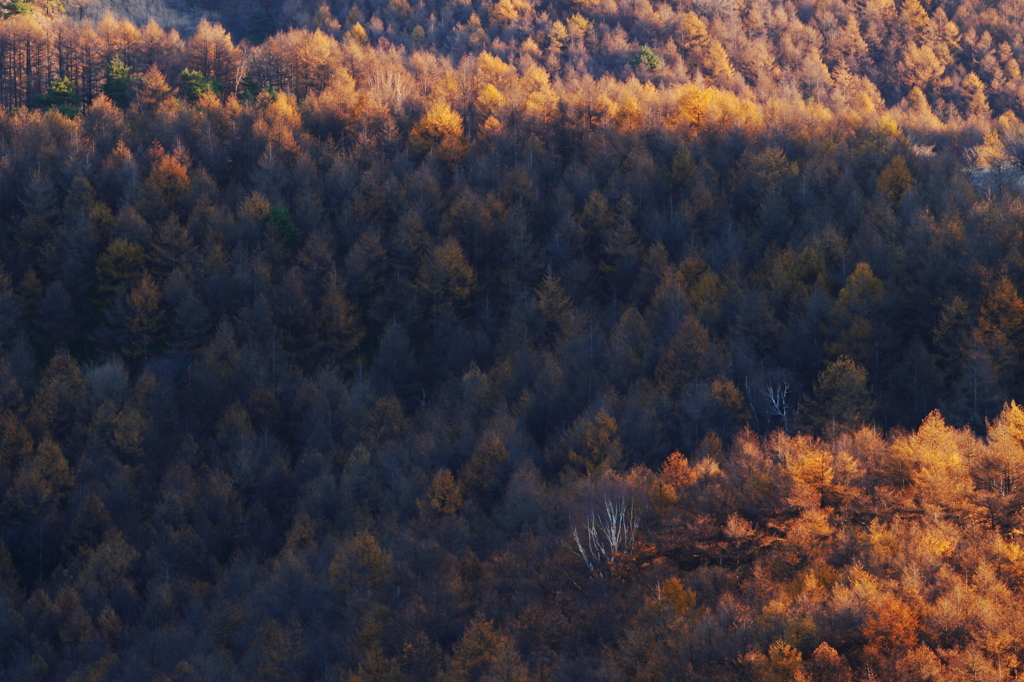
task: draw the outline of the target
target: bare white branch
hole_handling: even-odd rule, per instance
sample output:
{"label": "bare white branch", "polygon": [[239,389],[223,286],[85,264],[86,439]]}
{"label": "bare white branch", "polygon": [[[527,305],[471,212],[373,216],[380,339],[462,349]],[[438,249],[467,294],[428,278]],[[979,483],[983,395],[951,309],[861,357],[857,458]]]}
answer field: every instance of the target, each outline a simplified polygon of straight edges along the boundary
{"label": "bare white branch", "polygon": [[582,559],[590,572],[597,577],[603,576],[607,567],[619,560],[623,554],[631,550],[635,544],[639,525],[639,518],[632,503],[627,504],[625,498],[613,499],[606,496],[602,508],[596,513],[592,510],[586,518],[582,531],[574,523],[573,528],[574,553]]}
{"label": "bare white branch", "polygon": [[768,401],[768,411],[771,415],[782,419],[784,428],[788,432],[788,414],[792,411],[793,407],[788,398],[791,392],[791,389],[788,383],[782,380],[778,380],[767,384],[763,390]]}

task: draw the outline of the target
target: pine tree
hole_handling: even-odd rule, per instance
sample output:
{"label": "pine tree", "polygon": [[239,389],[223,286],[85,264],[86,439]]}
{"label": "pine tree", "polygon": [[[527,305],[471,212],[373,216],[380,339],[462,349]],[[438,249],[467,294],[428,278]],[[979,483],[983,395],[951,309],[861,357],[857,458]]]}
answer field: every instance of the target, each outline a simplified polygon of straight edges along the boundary
{"label": "pine tree", "polygon": [[814,384],[813,399],[809,401],[805,409],[803,418],[807,425],[819,432],[854,429],[871,417],[874,405],[865,369],[848,357],[842,356],[830,364],[818,374]]}

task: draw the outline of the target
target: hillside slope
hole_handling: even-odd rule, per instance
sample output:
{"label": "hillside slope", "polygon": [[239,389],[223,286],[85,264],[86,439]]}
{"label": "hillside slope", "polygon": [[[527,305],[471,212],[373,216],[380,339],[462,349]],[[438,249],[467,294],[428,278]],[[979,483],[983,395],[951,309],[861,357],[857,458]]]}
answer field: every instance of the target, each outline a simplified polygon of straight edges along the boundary
{"label": "hillside slope", "polygon": [[384,5],[229,4],[182,8],[182,29],[14,2],[0,29],[0,678],[17,680],[423,680],[1003,680],[1022,674],[1024,427],[1024,260],[1019,5],[838,3],[459,2],[411,4],[393,0]]}

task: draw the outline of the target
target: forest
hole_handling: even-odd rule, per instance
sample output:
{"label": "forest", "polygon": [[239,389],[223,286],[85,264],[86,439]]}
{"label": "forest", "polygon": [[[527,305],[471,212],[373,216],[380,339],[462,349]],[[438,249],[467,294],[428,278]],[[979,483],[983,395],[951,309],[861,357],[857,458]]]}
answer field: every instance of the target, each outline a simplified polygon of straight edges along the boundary
{"label": "forest", "polygon": [[177,2],[191,26],[131,21],[86,0],[10,0],[0,11],[0,680],[49,682],[266,680],[496,682],[671,680],[1010,680],[1024,669],[1024,338],[1024,44],[1022,0],[535,0],[417,0]]}

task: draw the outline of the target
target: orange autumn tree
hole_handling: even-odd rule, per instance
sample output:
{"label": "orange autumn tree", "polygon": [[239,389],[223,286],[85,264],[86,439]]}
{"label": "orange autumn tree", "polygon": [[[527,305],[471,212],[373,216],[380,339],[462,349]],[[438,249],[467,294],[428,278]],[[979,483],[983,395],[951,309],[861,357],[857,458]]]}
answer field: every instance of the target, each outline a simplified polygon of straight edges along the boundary
{"label": "orange autumn tree", "polygon": [[190,181],[187,168],[179,158],[165,153],[161,146],[157,145],[151,151],[152,164],[150,172],[141,188],[140,210],[147,219],[155,221],[169,213],[183,214],[185,206],[184,201],[190,186]]}
{"label": "orange autumn tree", "polygon": [[409,135],[409,143],[413,150],[421,154],[434,153],[448,165],[453,166],[462,160],[467,148],[464,136],[463,118],[446,103],[438,102],[431,105],[423,117],[413,127]]}

